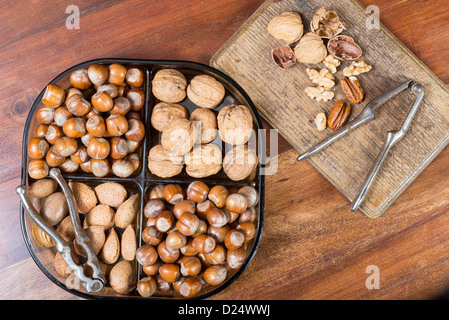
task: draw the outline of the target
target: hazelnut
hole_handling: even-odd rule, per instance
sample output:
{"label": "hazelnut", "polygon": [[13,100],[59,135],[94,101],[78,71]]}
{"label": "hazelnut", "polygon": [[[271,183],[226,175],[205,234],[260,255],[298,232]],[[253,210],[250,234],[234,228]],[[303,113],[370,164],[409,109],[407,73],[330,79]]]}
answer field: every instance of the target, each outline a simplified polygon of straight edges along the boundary
{"label": "hazelnut", "polygon": [[88,69],[83,68],[78,70],[73,71],[70,75],[70,82],[72,86],[81,90],[85,90],[89,88],[92,84],[88,76]]}
{"label": "hazelnut", "polygon": [[198,75],[191,79],[190,83],[187,88],[187,95],[190,100],[199,107],[212,109],[217,107],[223,100],[225,95],[225,89],[223,85],[217,80],[213,77],[208,75]]}
{"label": "hazelnut", "polygon": [[258,161],[256,153],[246,145],[242,146],[237,146],[235,147],[227,153],[223,160],[223,168],[225,172],[230,179],[234,181],[238,181],[243,180],[250,176],[256,168]]}
{"label": "hazelnut", "polygon": [[222,168],[222,153],[221,149],[216,145],[211,143],[197,146],[189,153],[184,156],[184,161],[186,165],[186,171],[189,176],[196,178],[202,178],[210,176],[215,174],[219,172]]}
{"label": "hazelnut", "polygon": [[41,138],[34,138],[29,141],[28,146],[28,154],[31,159],[41,159],[45,157],[49,149],[49,144],[45,139]]}
{"label": "hazelnut", "polygon": [[113,107],[114,105],[112,97],[107,92],[103,91],[97,91],[91,98],[91,103],[94,109],[100,112],[106,112],[110,111]]}
{"label": "hazelnut", "polygon": [[234,229],[229,231],[226,235],[224,243],[225,243],[226,248],[233,250],[237,249],[241,247],[245,241],[245,234],[240,230]]}
{"label": "hazelnut", "polygon": [[150,219],[154,219],[158,217],[165,209],[165,205],[163,201],[159,199],[150,199],[146,204],[144,208],[144,214],[146,218]]}
{"label": "hazelnut", "polygon": [[210,191],[208,195],[209,200],[210,200],[214,203],[216,207],[221,208],[225,207],[226,201],[226,200],[229,194],[229,190],[225,187],[221,185],[218,185],[213,187]]}
{"label": "hazelnut", "polygon": [[251,186],[243,186],[245,187],[241,187],[238,191],[238,193],[244,195],[246,198],[248,202],[248,207],[253,207],[258,203],[259,197],[258,191],[253,187]]}
{"label": "hazelnut", "polygon": [[156,73],[152,81],[152,92],[155,97],[160,100],[166,102],[172,103],[176,103],[182,101],[186,96],[186,91],[187,81],[182,73],[174,69],[162,69]]}
{"label": "hazelnut", "polygon": [[152,265],[157,262],[158,256],[158,255],[156,251],[153,246],[146,244],[139,247],[136,252],[136,258],[139,263],[143,266],[148,266]]}
{"label": "hazelnut", "polygon": [[126,98],[130,101],[131,109],[134,111],[138,111],[142,109],[145,103],[145,95],[143,91],[139,88],[133,88],[129,90],[128,90],[126,94]]}
{"label": "hazelnut", "polygon": [[175,282],[179,279],[180,275],[180,269],[178,265],[177,264],[169,263],[164,263],[159,269],[159,273],[161,277],[161,278],[170,283],[174,283]]}
{"label": "hazelnut", "polygon": [[175,204],[174,209],[173,207],[173,212],[178,220],[179,220],[183,213],[187,212],[194,213],[196,212],[196,207],[195,203],[191,200],[182,200]]}
{"label": "hazelnut", "polygon": [[49,168],[45,160],[41,159],[35,159],[30,161],[28,169],[29,176],[34,179],[40,179],[44,178],[48,176]]}
{"label": "hazelnut", "polygon": [[207,210],[206,214],[209,224],[217,228],[221,228],[227,224],[229,220],[229,216],[222,210],[218,208],[211,208]]}
{"label": "hazelnut", "polygon": [[119,97],[113,100],[113,106],[109,113],[113,114],[120,113],[120,114],[125,115],[131,110],[131,104],[129,100],[125,97]]}
{"label": "hazelnut", "polygon": [[50,124],[52,123],[54,119],[55,109],[44,105],[44,106],[39,107],[37,111],[36,112],[36,118],[40,123],[45,124]]}
{"label": "hazelnut", "polygon": [[120,137],[113,137],[110,141],[110,155],[112,159],[122,159],[128,155],[129,151],[129,149],[128,144],[126,140]]}
{"label": "hazelnut", "polygon": [[61,127],[60,127],[55,124],[50,124],[47,128],[47,133],[46,131],[45,139],[51,144],[55,144],[56,141],[60,138],[64,136],[64,134]]}
{"label": "hazelnut", "polygon": [[193,181],[187,188],[186,195],[188,199],[193,201],[197,203],[204,202],[207,198],[209,192],[209,188],[204,182],[200,181]]}
{"label": "hazelnut", "polygon": [[106,139],[102,138],[93,138],[89,143],[87,147],[87,154],[91,157],[95,159],[104,159],[109,156],[110,150],[110,145],[108,141]]}
{"label": "hazelnut", "polygon": [[166,242],[166,246],[167,246],[174,249],[179,249],[185,246],[187,242],[187,237],[178,231],[176,230],[171,232],[167,235],[167,236],[165,240]]}
{"label": "hazelnut", "polygon": [[157,247],[157,251],[161,260],[166,263],[172,263],[176,262],[179,257],[180,253],[178,249],[174,249],[169,247],[166,245],[166,241],[162,241]]}
{"label": "hazelnut", "polygon": [[195,215],[195,213],[189,212],[184,212],[176,223],[177,228],[180,233],[186,236],[190,236],[197,232],[199,225],[200,225],[198,216]]}
{"label": "hazelnut", "polygon": [[224,266],[218,265],[214,265],[209,267],[204,271],[203,277],[204,279],[208,284],[216,286],[222,283],[226,279],[227,273],[226,269]]}
{"label": "hazelnut", "polygon": [[69,111],[74,115],[79,117],[87,115],[91,110],[92,107],[89,101],[86,100],[83,96],[78,94],[75,94],[66,99],[66,106]]}
{"label": "hazelnut", "polygon": [[78,146],[77,142],[75,138],[69,137],[64,136],[64,137],[58,139],[55,143],[55,150],[60,156],[65,157],[69,156],[76,152],[78,150]]}
{"label": "hazelnut", "polygon": [[56,150],[54,145],[49,150],[46,155],[46,162],[48,166],[53,167],[57,167],[63,164],[66,158],[66,157],[61,156]]}
{"label": "hazelnut", "polygon": [[125,134],[126,138],[132,141],[139,142],[144,139],[145,133],[145,127],[142,121],[137,119],[132,119],[128,120],[128,130]]}
{"label": "hazelnut", "polygon": [[181,173],[184,166],[182,157],[173,155],[168,151],[164,149],[161,145],[156,145],[150,150],[148,158],[148,167],[151,172],[159,177],[163,178],[167,178],[175,176]]}
{"label": "hazelnut", "polygon": [[122,85],[125,79],[127,71],[126,67],[120,64],[114,63],[110,65],[109,66],[109,71],[108,82],[119,86]]}
{"label": "hazelnut", "polygon": [[202,267],[201,261],[196,257],[190,256],[192,257],[186,256],[185,256],[178,260],[178,262],[180,266],[180,271],[183,276],[194,276],[198,275],[201,271]]}
{"label": "hazelnut", "polygon": [[175,224],[175,219],[171,211],[167,210],[165,210],[156,218],[155,222],[155,226],[158,231],[162,232],[166,232],[172,228]]}
{"label": "hazelnut", "polygon": [[111,168],[113,173],[118,177],[125,178],[129,177],[130,176],[134,173],[134,167],[132,162],[128,160],[124,159],[119,159],[114,161]]}
{"label": "hazelnut", "polygon": [[155,292],[157,288],[156,281],[151,277],[146,277],[137,282],[137,289],[140,295],[144,297],[148,297],[152,296]]}
{"label": "hazelnut", "polygon": [[112,114],[105,120],[106,124],[107,132],[112,136],[119,136],[125,134],[128,130],[128,121],[123,114]]}
{"label": "hazelnut", "polygon": [[200,143],[204,144],[212,142],[215,138],[217,133],[217,119],[214,113],[210,109],[202,108],[198,108],[191,113],[190,120],[192,121],[196,121],[200,123],[201,134],[200,139]]}
{"label": "hazelnut", "polygon": [[73,117],[73,115],[65,106],[61,106],[57,108],[56,109],[54,115],[54,122],[55,122],[57,126],[61,127],[65,124],[67,120]]}
{"label": "hazelnut", "polygon": [[69,158],[66,158],[62,164],[58,167],[64,172],[69,173],[73,173],[77,171],[79,167],[79,164],[73,161]]}
{"label": "hazelnut", "polygon": [[245,260],[246,256],[246,251],[244,247],[241,247],[235,250],[227,250],[227,256],[226,261],[229,268],[233,269],[237,269],[242,265]]}
{"label": "hazelnut", "polygon": [[173,120],[177,118],[188,118],[188,110],[184,106],[177,104],[164,102],[160,102],[154,106],[151,117],[151,123],[154,128],[162,133],[166,129],[169,123]]}
{"label": "hazelnut", "polygon": [[208,253],[212,251],[215,248],[216,244],[215,240],[212,236],[205,234],[201,234],[199,235],[193,239],[192,245],[195,250],[201,253]]}
{"label": "hazelnut", "polygon": [[282,40],[289,44],[293,43],[297,41],[302,37],[304,28],[301,17],[297,12],[285,12],[276,16],[270,21],[267,27],[267,30],[274,38]]}
{"label": "hazelnut", "polygon": [[163,233],[159,232],[154,226],[147,226],[142,232],[142,240],[147,244],[154,246],[158,245],[162,240],[163,238]]}
{"label": "hazelnut", "polygon": [[163,191],[165,200],[171,204],[175,205],[181,201],[184,200],[184,192],[181,186],[177,184],[168,184],[164,187]]}
{"label": "hazelnut", "polygon": [[90,65],[87,71],[88,76],[90,80],[95,86],[99,86],[103,84],[107,79],[108,75],[108,69],[106,66],[99,64],[93,64],[91,65]]}
{"label": "hazelnut", "polygon": [[253,120],[252,113],[248,107],[241,105],[237,105],[233,104],[225,107],[220,111],[217,118],[219,133],[222,140],[227,143],[233,145],[242,145],[248,142],[250,137],[253,132]]}
{"label": "hazelnut", "polygon": [[126,83],[133,87],[139,87],[143,84],[144,78],[144,73],[138,68],[131,68],[127,71],[125,79]]}
{"label": "hazelnut", "polygon": [[323,61],[327,56],[327,50],[321,37],[314,33],[310,32],[303,36],[303,37],[299,42],[294,49],[295,56],[298,62],[312,64],[317,64]]}
{"label": "hazelnut", "polygon": [[107,159],[91,159],[90,162],[90,169],[95,176],[98,177],[103,177],[109,174],[111,170],[111,169],[110,165]]}
{"label": "hazelnut", "polygon": [[48,84],[43,94],[42,101],[45,105],[50,107],[52,108],[56,108],[62,104],[63,104],[65,96],[65,92],[62,88],[57,85],[53,84]]}
{"label": "hazelnut", "polygon": [[248,202],[245,196],[239,193],[233,193],[228,196],[226,200],[226,209],[232,212],[234,212],[240,214],[244,212],[247,208],[248,204]]}
{"label": "hazelnut", "polygon": [[197,277],[189,277],[185,278],[177,287],[178,294],[179,293],[186,298],[190,298],[196,295],[200,292],[202,288],[202,284],[200,279]]}

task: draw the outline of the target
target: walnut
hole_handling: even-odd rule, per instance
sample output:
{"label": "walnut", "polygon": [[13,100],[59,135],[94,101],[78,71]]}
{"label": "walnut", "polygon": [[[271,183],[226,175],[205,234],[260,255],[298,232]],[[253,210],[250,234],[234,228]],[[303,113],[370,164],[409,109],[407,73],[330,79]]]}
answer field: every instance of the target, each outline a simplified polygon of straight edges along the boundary
{"label": "walnut", "polygon": [[231,180],[236,181],[244,180],[252,174],[257,167],[258,159],[255,151],[249,148],[248,145],[240,145],[235,147],[227,153],[223,160],[223,167],[224,171]]}
{"label": "walnut", "polygon": [[277,39],[282,40],[289,44],[293,43],[297,41],[302,37],[304,28],[301,17],[298,13],[294,12],[286,12],[274,17],[269,23],[266,30],[274,37]]}
{"label": "walnut", "polygon": [[320,71],[318,71],[314,69],[308,69],[310,68],[306,69],[308,75],[311,81],[321,87],[324,87],[325,89],[329,89],[335,86],[335,79],[332,75],[329,70],[325,69],[323,69]]}
{"label": "walnut", "polygon": [[311,99],[316,99],[316,101],[328,101],[333,99],[335,95],[333,91],[326,89],[322,87],[308,87],[304,90]]}
{"label": "walnut", "polygon": [[162,133],[166,129],[167,125],[174,119],[179,118],[188,118],[188,110],[183,106],[178,104],[162,102],[155,105],[152,112],[151,119],[151,123],[154,128]]}
{"label": "walnut", "polygon": [[315,120],[315,124],[318,130],[319,131],[323,131],[326,129],[327,123],[327,119],[325,113],[321,112],[323,113],[318,113]]}
{"label": "walnut", "polygon": [[337,59],[332,56],[333,55],[328,55],[323,61],[324,64],[331,72],[333,74],[337,72],[337,67],[340,66],[341,62]]}
{"label": "walnut", "polygon": [[180,72],[174,69],[162,69],[156,73],[152,81],[152,92],[155,97],[160,100],[166,102],[172,103],[176,103],[182,101],[186,96],[186,91],[187,81],[184,75]]}
{"label": "walnut", "polygon": [[294,51],[297,61],[302,63],[317,64],[321,62],[326,58],[327,54],[327,50],[322,39],[318,35],[314,33],[307,33],[299,42],[294,49]]}
{"label": "walnut", "polygon": [[253,131],[253,119],[252,114],[249,108],[245,106],[232,104],[225,107],[220,111],[217,118],[218,124],[219,134],[222,140],[227,143],[233,145],[241,145],[247,143]]}
{"label": "walnut", "polygon": [[339,35],[329,40],[327,46],[328,50],[331,55],[337,59],[342,60],[356,60],[360,58],[363,54],[363,52],[359,45],[355,43],[354,39],[348,36],[343,35]]}
{"label": "walnut", "polygon": [[181,156],[187,153],[192,149],[194,145],[198,140],[200,132],[199,128],[197,124],[187,119],[183,118],[176,118],[171,122],[163,132],[161,138],[161,144],[164,148],[166,150],[176,156]]}
{"label": "walnut", "polygon": [[168,151],[163,148],[162,145],[155,145],[150,151],[148,157],[148,169],[154,174],[162,178],[168,178],[180,174],[184,166],[182,157],[175,156]]}
{"label": "walnut", "polygon": [[347,77],[355,76],[359,75],[363,73],[369,72],[372,68],[373,67],[367,64],[363,61],[357,61],[359,62],[353,61],[351,65],[345,68],[343,71],[344,76]]}
{"label": "walnut", "polygon": [[215,138],[217,133],[217,120],[216,116],[212,110],[203,108],[198,108],[191,113],[190,120],[193,121],[198,121],[201,127],[201,131],[200,142],[203,144],[212,142]]}
{"label": "walnut", "polygon": [[199,107],[212,109],[217,107],[222,101],[225,95],[225,89],[223,85],[217,80],[213,77],[208,75],[196,75],[190,82],[187,88],[187,95],[190,100]]}
{"label": "walnut", "polygon": [[316,33],[320,37],[329,39],[341,33],[345,28],[338,15],[335,11],[329,11],[322,7],[316,13],[313,17],[311,24],[311,28],[312,32]]}
{"label": "walnut", "polygon": [[184,160],[186,165],[186,171],[189,176],[196,178],[201,178],[210,176],[215,174],[219,172],[222,168],[222,152],[219,146],[215,144],[210,143],[196,146],[192,151],[184,156]]}

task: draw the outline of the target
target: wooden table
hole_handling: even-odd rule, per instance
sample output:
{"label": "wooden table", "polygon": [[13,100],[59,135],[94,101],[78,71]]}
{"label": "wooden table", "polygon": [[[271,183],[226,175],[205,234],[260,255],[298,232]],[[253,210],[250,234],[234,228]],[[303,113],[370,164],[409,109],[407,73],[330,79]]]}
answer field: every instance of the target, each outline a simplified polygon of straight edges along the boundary
{"label": "wooden table", "polygon": [[[212,298],[217,299],[428,299],[437,297],[449,290],[449,178],[449,151],[447,147],[379,219],[373,220],[360,213],[350,213],[348,200],[343,196],[307,162],[296,163],[297,152],[281,138],[279,146],[279,169],[276,175],[267,176],[265,226],[262,240],[256,257],[237,282]],[[264,1],[260,0],[127,1],[81,0],[76,2],[81,12],[80,29],[66,29],[67,9],[71,1],[12,1],[0,13],[0,70],[2,75],[0,133],[0,246],[0,299],[78,299],[55,285],[37,268],[24,245],[19,224],[19,200],[13,189],[20,183],[20,172],[22,133],[27,114],[35,98],[50,80],[67,68],[83,61],[105,57],[190,60],[205,63]],[[447,68],[449,49],[447,22],[449,18],[449,3],[444,0],[361,0],[362,5],[377,5],[380,9],[380,20],[438,76],[447,84],[449,80]],[[367,289],[368,266],[377,266],[380,277],[380,289]]]}

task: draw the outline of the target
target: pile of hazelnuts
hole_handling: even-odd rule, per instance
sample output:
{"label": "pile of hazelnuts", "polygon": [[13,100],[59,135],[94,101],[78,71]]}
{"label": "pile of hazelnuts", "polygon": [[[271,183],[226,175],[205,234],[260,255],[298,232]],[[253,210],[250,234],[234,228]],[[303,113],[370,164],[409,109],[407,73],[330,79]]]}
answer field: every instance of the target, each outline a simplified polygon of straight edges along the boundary
{"label": "pile of hazelnuts", "polygon": [[136,285],[140,296],[148,297],[155,294],[163,296],[176,293],[186,298],[190,298],[199,294],[204,287],[221,285],[230,275],[231,271],[240,268],[246,259],[250,241],[255,237],[256,231],[255,221],[257,216],[255,207],[259,199],[258,191],[250,186],[233,189],[219,184],[211,188],[202,181],[193,181],[185,190],[178,184],[157,185],[149,191],[149,199],[144,208],[146,224],[142,232],[142,240],[146,243],[137,248],[136,257],[143,271],[141,278]]}
{"label": "pile of hazelnuts", "polygon": [[28,171],[30,177],[34,179],[42,179],[48,175],[49,167],[59,167],[63,172],[70,173],[76,172],[79,168],[83,171],[101,177],[111,174],[120,177],[128,177],[137,172],[141,165],[141,157],[137,150],[141,145],[145,135],[145,128],[142,118],[141,110],[145,103],[145,94],[142,88],[144,81],[144,74],[141,69],[132,67],[128,68],[120,64],[114,63],[109,65],[95,64],[73,71],[70,75],[70,88],[66,90],[56,84],[51,84],[46,87],[42,99],[43,104],[36,110],[35,117],[39,123],[36,129],[36,136],[28,142],[28,154],[31,159]]}

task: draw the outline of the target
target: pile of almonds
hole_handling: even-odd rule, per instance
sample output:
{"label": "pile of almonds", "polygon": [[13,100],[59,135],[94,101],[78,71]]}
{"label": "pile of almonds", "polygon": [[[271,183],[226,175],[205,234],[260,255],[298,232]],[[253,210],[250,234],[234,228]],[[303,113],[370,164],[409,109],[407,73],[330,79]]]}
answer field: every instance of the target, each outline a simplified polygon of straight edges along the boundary
{"label": "pile of almonds", "polygon": [[120,64],[115,63],[110,65],[96,64],[73,71],[70,75],[71,88],[65,89],[53,83],[47,86],[42,98],[42,105],[37,110],[35,116],[39,123],[34,136],[28,143],[28,153],[30,160],[28,172],[30,177],[34,179],[42,179],[48,175],[49,167],[59,167],[63,172],[72,173],[81,170],[101,178],[112,173],[119,177],[128,177],[139,170],[141,159],[137,151],[145,135],[145,127],[142,121],[141,111],[145,102],[145,94],[142,88],[144,79],[143,71],[138,68],[127,68]]}
{"label": "pile of almonds", "polygon": [[[135,224],[140,208],[140,198],[139,194],[130,195],[124,186],[115,182],[108,182],[102,183],[92,188],[85,183],[70,181],[69,186],[72,190],[82,221],[83,227],[89,236],[92,247],[99,260],[101,268],[110,286],[118,293],[129,293],[135,289],[136,275],[133,264],[137,248],[137,242]],[[72,257],[80,265],[87,256],[83,249],[76,244],[74,230],[68,210],[67,202],[63,193],[57,190],[57,184],[55,180],[46,178],[33,182],[28,191],[28,195],[35,199],[39,199],[41,204],[39,213],[50,226],[55,227],[57,231],[66,242],[73,244],[72,251]],[[56,245],[49,236],[33,222],[32,231],[33,236],[38,246],[50,248]],[[69,278],[74,276],[59,252],[56,252],[54,260],[55,269],[62,278]],[[86,274],[92,272],[88,266],[84,264]]]}
{"label": "pile of almonds", "polygon": [[252,187],[246,186],[236,190],[229,189],[221,185],[217,185],[211,188],[201,181],[194,181],[184,189],[178,184],[157,185],[149,192],[149,199],[144,208],[144,214],[146,218],[146,226],[142,232],[142,239],[145,243],[136,252],[137,259],[145,276],[138,281],[137,289],[141,296],[149,297],[155,294],[160,295],[173,294],[173,291],[184,297],[189,298],[199,294],[204,287],[221,285],[229,276],[231,271],[239,268],[246,259],[248,244],[256,235],[256,212],[254,207],[258,202],[258,192]]}

